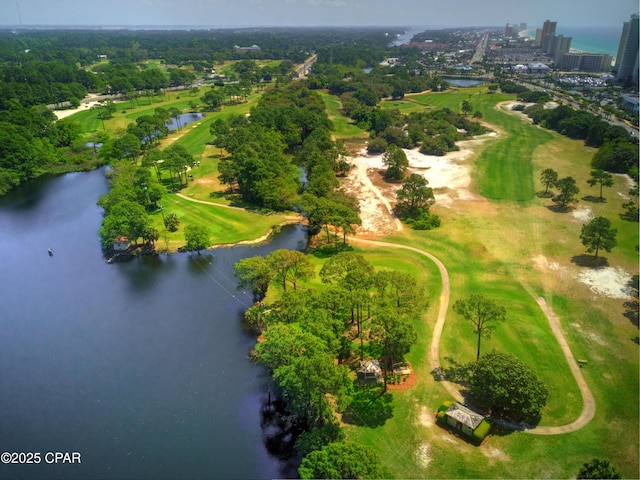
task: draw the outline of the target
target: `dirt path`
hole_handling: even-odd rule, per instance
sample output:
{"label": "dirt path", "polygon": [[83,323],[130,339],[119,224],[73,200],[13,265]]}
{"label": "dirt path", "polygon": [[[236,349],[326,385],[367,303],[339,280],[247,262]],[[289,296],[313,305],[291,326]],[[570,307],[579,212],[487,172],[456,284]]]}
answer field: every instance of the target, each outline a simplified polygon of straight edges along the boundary
{"label": "dirt path", "polygon": [[[519,425],[501,422],[503,426],[528,433],[542,435],[554,435],[568,433],[576,431],[588,424],[595,414],[595,402],[586,382],[561,330],[558,319],[542,297],[538,297],[537,302],[547,318],[553,333],[561,347],[581,392],[583,400],[583,408],[579,417],[574,421],[568,424],[559,426],[546,426],[524,429]],[[450,285],[449,276],[445,266],[437,257],[423,250],[413,247],[381,241],[369,240],[351,236],[350,241],[370,245],[404,249],[416,252],[428,258],[435,263],[439,270],[442,280],[442,291],[440,297],[440,304],[429,353],[429,363],[432,371],[441,371],[439,356],[439,346],[448,308],[450,296]],[[441,383],[452,397],[459,401],[463,400],[458,388],[450,382],[442,380]]]}

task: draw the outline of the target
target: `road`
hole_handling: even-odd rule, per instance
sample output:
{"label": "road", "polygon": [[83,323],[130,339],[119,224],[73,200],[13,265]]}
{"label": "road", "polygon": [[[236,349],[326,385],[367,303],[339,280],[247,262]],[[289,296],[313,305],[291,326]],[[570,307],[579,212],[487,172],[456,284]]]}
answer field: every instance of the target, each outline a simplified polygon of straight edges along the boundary
{"label": "road", "polygon": [[[583,106],[578,103],[575,99],[555,90],[549,86],[542,87],[522,81],[515,80],[515,83],[519,84],[533,91],[544,91],[550,94],[556,101],[560,101],[568,105],[577,110],[582,110]],[[639,133],[638,128],[630,126],[624,122],[615,118],[608,118],[601,110],[591,111],[590,112],[601,117],[605,121],[611,125],[623,127],[626,130],[633,135],[637,137]]]}
{"label": "road", "polygon": [[474,54],[469,62],[468,66],[471,66],[475,63],[481,63],[487,46],[489,33],[485,33],[480,41],[477,46]]}
{"label": "road", "polygon": [[315,54],[310,57],[301,65],[296,68],[296,73],[298,77],[299,78],[305,78],[310,68],[317,60],[317,54]]}

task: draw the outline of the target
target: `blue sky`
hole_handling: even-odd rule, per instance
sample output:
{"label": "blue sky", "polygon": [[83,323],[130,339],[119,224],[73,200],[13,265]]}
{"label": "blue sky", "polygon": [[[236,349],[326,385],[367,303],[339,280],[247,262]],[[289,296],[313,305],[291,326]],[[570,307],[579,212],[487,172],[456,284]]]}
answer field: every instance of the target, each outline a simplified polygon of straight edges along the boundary
{"label": "blue sky", "polygon": [[471,26],[499,26],[508,23],[527,22],[531,27],[540,26],[547,17],[565,26],[619,26],[640,8],[637,0],[497,0],[16,0],[0,0],[0,25],[32,25],[208,25],[225,26],[242,25],[297,26],[320,25],[390,25]]}

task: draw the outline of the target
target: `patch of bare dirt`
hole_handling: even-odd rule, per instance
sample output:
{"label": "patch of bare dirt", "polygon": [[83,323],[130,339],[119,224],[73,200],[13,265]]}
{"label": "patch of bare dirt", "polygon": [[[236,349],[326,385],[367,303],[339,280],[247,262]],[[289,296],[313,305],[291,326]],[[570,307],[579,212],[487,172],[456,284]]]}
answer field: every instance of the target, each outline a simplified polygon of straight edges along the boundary
{"label": "patch of bare dirt", "polygon": [[416,448],[415,455],[416,459],[419,466],[423,468],[427,468],[433,459],[430,453],[430,447],[427,443],[422,443]]}
{"label": "patch of bare dirt", "polygon": [[429,411],[429,410],[425,405],[420,406],[420,410],[417,421],[417,424],[423,426],[428,427],[432,427],[435,423],[433,413]]}

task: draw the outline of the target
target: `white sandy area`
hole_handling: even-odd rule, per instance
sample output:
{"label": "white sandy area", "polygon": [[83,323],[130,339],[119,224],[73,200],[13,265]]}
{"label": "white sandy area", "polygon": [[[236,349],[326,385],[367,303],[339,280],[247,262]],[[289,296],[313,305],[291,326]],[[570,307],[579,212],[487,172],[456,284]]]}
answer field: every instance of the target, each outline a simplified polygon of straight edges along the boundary
{"label": "white sandy area", "polygon": [[415,454],[417,462],[422,468],[427,468],[432,461],[432,458],[430,454],[430,446],[425,443],[421,443],[416,449]]}
{"label": "white sandy area", "polygon": [[625,299],[630,298],[631,294],[628,284],[633,276],[620,267],[606,267],[608,268],[591,269],[582,271],[577,278],[583,283],[589,286],[594,293],[617,299]]}
{"label": "white sandy area", "polygon": [[88,110],[98,102],[96,101],[91,101],[86,103],[82,103],[79,107],[60,110],[54,110],[53,112],[59,120],[70,116],[80,111]]}
{"label": "white sandy area", "polygon": [[615,299],[627,299],[631,297],[632,293],[629,287],[629,283],[632,277],[630,273],[619,267],[605,267],[599,268],[573,267],[563,266],[556,262],[549,262],[545,256],[541,255],[536,255],[531,259],[536,268],[543,271],[553,271],[562,282],[569,278],[576,280],[588,286],[593,293]]}
{"label": "white sandy area", "polygon": [[[455,201],[464,200],[481,200],[469,191],[471,167],[468,161],[480,144],[496,136],[495,131],[472,139],[456,143],[460,151],[450,152],[443,156],[425,155],[416,150],[403,149],[409,162],[409,172],[419,174],[426,178],[434,192],[435,204],[446,207],[452,207]],[[392,206],[396,203],[395,192],[400,188],[400,184],[390,184],[384,193],[371,182],[370,175],[385,168],[382,154],[370,155],[363,149],[356,155],[348,159],[353,166],[343,186],[346,192],[354,195],[359,199],[362,222],[361,232],[386,234],[402,230],[402,223],[392,215]]]}
{"label": "white sandy area", "polygon": [[593,210],[588,206],[584,205],[580,205],[572,211],[572,215],[574,219],[581,223],[587,223],[594,218]]}
{"label": "white sandy area", "polygon": [[[79,107],[75,108],[71,108],[58,110],[54,110],[53,112],[59,120],[70,116],[80,111],[88,110],[95,105],[98,101],[98,95],[93,94],[89,94],[84,100]],[[114,99],[114,103],[117,103],[118,101]]]}

